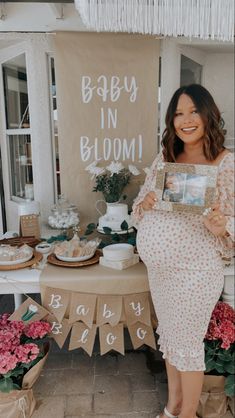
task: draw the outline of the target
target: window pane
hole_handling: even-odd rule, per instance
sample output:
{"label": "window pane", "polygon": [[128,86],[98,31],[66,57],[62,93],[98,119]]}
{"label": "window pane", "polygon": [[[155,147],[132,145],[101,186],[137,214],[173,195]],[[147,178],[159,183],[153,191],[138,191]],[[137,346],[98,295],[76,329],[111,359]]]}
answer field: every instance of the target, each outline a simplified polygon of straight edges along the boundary
{"label": "window pane", "polygon": [[31,141],[29,135],[8,135],[8,141],[10,162],[9,166],[10,168],[11,190],[11,195],[20,198],[33,200],[34,196],[33,181],[32,160],[31,151]]}
{"label": "window pane", "polygon": [[5,96],[6,124],[8,129],[25,128],[31,127],[30,126],[28,98],[27,79],[25,54],[22,54],[4,63],[3,66],[4,92]]}
{"label": "window pane", "polygon": [[50,87],[51,95],[52,101],[51,99],[52,107],[52,132],[53,138],[54,144],[53,142],[54,156],[55,181],[56,192],[57,198],[61,195],[60,176],[60,168],[59,153],[58,132],[58,123],[57,110],[56,89],[55,68],[54,58],[50,57],[49,61],[50,69],[50,74],[51,85]]}
{"label": "window pane", "polygon": [[181,66],[180,81],[180,85],[183,86],[196,83],[201,84],[202,67],[203,66],[183,55],[181,55]]}

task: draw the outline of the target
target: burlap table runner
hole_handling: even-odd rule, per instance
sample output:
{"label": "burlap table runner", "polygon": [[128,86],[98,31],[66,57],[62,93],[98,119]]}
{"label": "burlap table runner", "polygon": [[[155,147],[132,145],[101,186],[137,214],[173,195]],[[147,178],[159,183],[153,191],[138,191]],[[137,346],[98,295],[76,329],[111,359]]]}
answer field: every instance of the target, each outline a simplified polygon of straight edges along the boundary
{"label": "burlap table runner", "polygon": [[67,290],[87,293],[113,295],[124,295],[136,293],[148,292],[149,288],[147,274],[147,269],[143,263],[139,263],[125,270],[116,270],[105,267],[98,264],[94,265],[77,268],[69,268],[59,267],[47,264],[40,275],[40,283],[42,294],[45,287],[50,287]]}

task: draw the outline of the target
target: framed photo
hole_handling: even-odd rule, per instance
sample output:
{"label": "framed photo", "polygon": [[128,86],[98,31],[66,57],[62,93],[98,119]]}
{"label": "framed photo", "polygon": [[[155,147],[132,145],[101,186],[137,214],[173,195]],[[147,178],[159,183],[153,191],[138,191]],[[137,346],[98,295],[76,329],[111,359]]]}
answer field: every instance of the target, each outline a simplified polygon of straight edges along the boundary
{"label": "framed photo", "polygon": [[185,211],[197,214],[201,214],[215,202],[216,194],[216,187],[218,166],[190,164],[167,163],[159,162],[157,166],[156,187],[157,201],[155,207],[160,210],[173,211]]}

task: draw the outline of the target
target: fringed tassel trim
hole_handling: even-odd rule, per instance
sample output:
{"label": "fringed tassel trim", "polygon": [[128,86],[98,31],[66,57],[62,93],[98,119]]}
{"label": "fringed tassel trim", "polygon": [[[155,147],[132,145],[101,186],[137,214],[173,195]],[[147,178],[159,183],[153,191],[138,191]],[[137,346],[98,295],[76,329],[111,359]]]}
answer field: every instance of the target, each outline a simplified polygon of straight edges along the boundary
{"label": "fringed tassel trim", "polygon": [[75,0],[75,4],[81,16],[83,22],[87,28],[99,31],[139,33],[146,34],[153,34],[161,36],[176,36],[194,37],[204,39],[216,39],[224,41],[233,41],[234,35],[234,0]]}

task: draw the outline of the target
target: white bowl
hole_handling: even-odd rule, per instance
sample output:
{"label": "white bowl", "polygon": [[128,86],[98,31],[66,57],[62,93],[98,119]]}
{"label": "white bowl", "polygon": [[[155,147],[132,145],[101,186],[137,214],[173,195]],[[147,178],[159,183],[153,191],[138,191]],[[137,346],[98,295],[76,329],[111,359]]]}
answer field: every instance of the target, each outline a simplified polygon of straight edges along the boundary
{"label": "white bowl", "polygon": [[104,257],[106,260],[115,261],[120,261],[132,258],[134,253],[134,250],[132,245],[123,243],[114,244],[110,245],[109,245],[103,248],[103,253]]}
{"label": "white bowl", "polygon": [[46,254],[50,252],[52,248],[52,245],[46,242],[42,242],[40,243],[35,247],[36,251],[40,252],[38,253]]}

